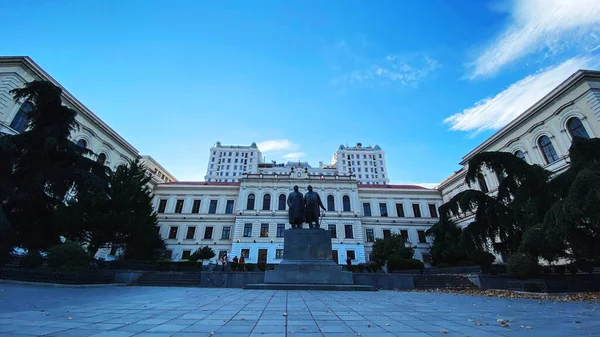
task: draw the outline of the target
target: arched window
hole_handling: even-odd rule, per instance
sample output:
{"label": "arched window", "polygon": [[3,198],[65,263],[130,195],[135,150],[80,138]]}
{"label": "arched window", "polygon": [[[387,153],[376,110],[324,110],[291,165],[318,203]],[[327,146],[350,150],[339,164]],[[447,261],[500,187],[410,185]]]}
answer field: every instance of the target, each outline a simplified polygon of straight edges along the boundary
{"label": "arched window", "polygon": [[542,151],[543,155],[545,159],[548,164],[552,163],[558,160],[559,158],[551,142],[550,138],[546,136],[541,136],[538,141],[538,144]]}
{"label": "arched window", "polygon": [[29,123],[29,115],[28,117],[29,112],[33,110],[33,105],[29,102],[24,102],[20,107],[10,124],[11,128],[20,133],[26,130]]}
{"label": "arched window", "polygon": [[99,156],[98,154],[97,163],[98,163],[102,165],[104,165],[106,161],[107,157],[106,158],[106,154],[102,153]]}
{"label": "arched window", "polygon": [[484,193],[488,193],[489,191],[484,177],[483,174],[479,173],[477,176],[478,183],[482,192]]}
{"label": "arched window", "polygon": [[343,195],[343,211],[346,212],[350,212],[351,210],[350,204],[350,200],[349,196],[345,195],[344,197]]}
{"label": "arched window", "polygon": [[332,195],[328,195],[327,198],[327,211],[335,211],[335,203],[334,196]]}
{"label": "arched window", "polygon": [[587,132],[580,119],[576,117],[573,117],[568,120],[566,124],[569,132],[571,134],[572,138],[579,137],[586,139],[589,139],[589,136]]}
{"label": "arched window", "polygon": [[248,197],[247,201],[247,205],[246,209],[249,210],[254,210],[255,204],[255,195],[253,194],[249,194]]}
{"label": "arched window", "polygon": [[271,198],[270,194],[265,194],[263,197],[262,211],[263,210],[270,210]]}
{"label": "arched window", "polygon": [[524,154],[521,150],[517,150],[514,154],[514,155],[523,160],[526,161],[525,155]]}
{"label": "arched window", "polygon": [[79,146],[83,148],[87,148],[87,142],[83,139],[81,139],[77,141],[77,146]]}
{"label": "arched window", "polygon": [[286,198],[285,194],[281,194],[279,197],[278,202],[278,210],[282,210],[285,211],[286,209]]}

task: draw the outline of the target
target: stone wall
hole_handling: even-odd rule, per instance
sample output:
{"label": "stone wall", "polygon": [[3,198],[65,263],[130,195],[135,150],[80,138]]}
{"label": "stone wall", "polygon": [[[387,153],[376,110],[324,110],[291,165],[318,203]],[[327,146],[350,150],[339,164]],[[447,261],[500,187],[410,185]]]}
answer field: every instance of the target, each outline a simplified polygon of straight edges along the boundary
{"label": "stone wall", "polygon": [[415,288],[414,283],[414,275],[395,274],[373,273],[354,273],[353,276],[355,285],[364,285],[373,286],[379,289],[384,290],[411,290]]}

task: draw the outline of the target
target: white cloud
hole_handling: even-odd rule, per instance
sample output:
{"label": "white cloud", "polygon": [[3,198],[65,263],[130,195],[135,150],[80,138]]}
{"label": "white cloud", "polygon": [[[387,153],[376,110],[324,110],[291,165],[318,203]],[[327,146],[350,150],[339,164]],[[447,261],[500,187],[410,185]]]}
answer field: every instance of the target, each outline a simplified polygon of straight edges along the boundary
{"label": "white cloud", "polygon": [[492,76],[501,68],[532,53],[543,51],[552,54],[566,49],[579,47],[588,51],[599,43],[600,37],[600,0],[514,0],[510,13],[512,17],[508,26],[476,59],[470,66],[472,70],[468,76],[472,79],[481,76]]}
{"label": "white cloud", "polygon": [[258,143],[257,146],[260,151],[264,153],[266,152],[285,151],[290,151],[298,150],[299,146],[286,139],[282,139],[278,140],[266,140]]}
{"label": "white cloud", "polygon": [[297,160],[300,158],[305,156],[305,153],[301,152],[292,152],[294,153],[290,153],[283,155],[283,158],[290,160]]}
{"label": "white cloud", "polygon": [[444,122],[450,124],[453,131],[476,131],[476,133],[486,130],[494,130],[503,127],[534,104],[571,75],[578,70],[597,63],[593,57],[574,57],[556,66],[544,69],[533,75],[528,76],[514,83],[494,97],[489,97],[477,102],[474,106],[464,110],[445,119]]}

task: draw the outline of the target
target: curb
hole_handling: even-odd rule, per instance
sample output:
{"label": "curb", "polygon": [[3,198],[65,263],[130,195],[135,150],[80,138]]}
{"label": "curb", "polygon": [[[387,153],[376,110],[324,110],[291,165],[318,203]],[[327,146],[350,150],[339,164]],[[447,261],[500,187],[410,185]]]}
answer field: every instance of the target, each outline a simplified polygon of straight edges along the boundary
{"label": "curb", "polygon": [[99,284],[66,284],[50,283],[36,282],[24,281],[8,280],[0,279],[0,284],[26,285],[31,286],[37,286],[59,288],[94,288],[117,287],[122,287],[127,285],[124,283]]}

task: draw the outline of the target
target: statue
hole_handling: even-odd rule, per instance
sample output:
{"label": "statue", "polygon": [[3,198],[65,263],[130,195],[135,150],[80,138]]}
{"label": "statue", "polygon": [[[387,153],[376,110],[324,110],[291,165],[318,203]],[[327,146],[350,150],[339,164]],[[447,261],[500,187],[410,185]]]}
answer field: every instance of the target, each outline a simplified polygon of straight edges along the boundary
{"label": "statue", "polygon": [[292,228],[302,228],[304,220],[305,213],[304,208],[304,204],[303,195],[298,191],[298,187],[297,185],[293,187],[294,191],[290,193],[287,199],[288,210],[289,216],[289,222],[292,226]]}
{"label": "statue", "polygon": [[309,228],[320,228],[319,222],[319,218],[320,212],[319,208],[321,208],[325,211],[326,210],[322,203],[320,198],[317,192],[313,192],[312,185],[308,185],[308,191],[304,197],[305,215],[306,221],[309,225]]}

